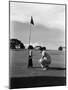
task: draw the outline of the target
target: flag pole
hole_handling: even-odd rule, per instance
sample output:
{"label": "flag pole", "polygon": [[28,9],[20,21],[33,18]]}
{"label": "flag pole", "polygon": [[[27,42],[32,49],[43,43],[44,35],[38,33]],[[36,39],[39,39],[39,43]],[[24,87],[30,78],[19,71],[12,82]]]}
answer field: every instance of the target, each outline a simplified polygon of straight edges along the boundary
{"label": "flag pole", "polygon": [[31,15],[30,27],[29,38],[29,44],[30,46],[31,36],[31,25],[34,25],[33,17]]}
{"label": "flag pole", "polygon": [[30,23],[30,27],[29,38],[29,44],[30,46],[31,36],[31,25]]}

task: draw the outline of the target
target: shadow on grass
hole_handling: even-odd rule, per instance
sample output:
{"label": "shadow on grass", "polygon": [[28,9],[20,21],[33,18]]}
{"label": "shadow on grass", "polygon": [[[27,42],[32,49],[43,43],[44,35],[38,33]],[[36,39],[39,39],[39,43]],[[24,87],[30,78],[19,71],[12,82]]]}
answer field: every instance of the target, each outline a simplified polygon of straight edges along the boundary
{"label": "shadow on grass", "polygon": [[[48,70],[66,70],[66,68],[56,67],[49,67]],[[31,67],[34,68],[42,68],[40,67]]]}

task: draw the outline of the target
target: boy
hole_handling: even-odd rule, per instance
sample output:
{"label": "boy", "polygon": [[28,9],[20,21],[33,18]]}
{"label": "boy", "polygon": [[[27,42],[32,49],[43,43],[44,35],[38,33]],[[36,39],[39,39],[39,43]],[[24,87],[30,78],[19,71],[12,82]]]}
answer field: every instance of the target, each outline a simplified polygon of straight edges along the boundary
{"label": "boy", "polygon": [[49,66],[49,65],[51,62],[51,58],[49,54],[45,51],[45,50],[44,48],[42,51],[42,56],[40,60],[41,68],[42,66],[43,70],[47,70]]}

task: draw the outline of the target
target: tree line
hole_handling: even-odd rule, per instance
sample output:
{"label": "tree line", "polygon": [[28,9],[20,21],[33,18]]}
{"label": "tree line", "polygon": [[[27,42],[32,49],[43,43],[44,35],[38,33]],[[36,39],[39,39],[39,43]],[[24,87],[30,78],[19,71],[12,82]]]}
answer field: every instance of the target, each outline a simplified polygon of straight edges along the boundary
{"label": "tree line", "polygon": [[[10,48],[13,49],[25,49],[25,46],[20,40],[16,39],[10,39]],[[30,46],[29,44],[28,49],[35,49],[33,48],[41,50],[44,49],[46,50],[46,47],[39,46],[33,47],[31,44]],[[63,49],[62,45],[61,47],[60,45],[58,48],[59,51],[62,51]]]}

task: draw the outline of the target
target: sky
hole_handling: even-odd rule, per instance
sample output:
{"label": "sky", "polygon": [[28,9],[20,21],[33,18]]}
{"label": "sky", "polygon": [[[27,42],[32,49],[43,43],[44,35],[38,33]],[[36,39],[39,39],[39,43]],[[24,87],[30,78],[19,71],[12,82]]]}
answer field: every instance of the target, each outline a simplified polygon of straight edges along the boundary
{"label": "sky", "polygon": [[[16,38],[20,40],[25,44],[28,44],[29,42],[29,33],[31,28],[31,43],[34,45],[42,45],[47,47],[45,48],[52,49],[56,49],[60,46],[65,46],[65,6],[63,5],[45,4],[29,3],[25,3],[11,2],[10,5],[10,38]],[[32,25],[30,24],[31,16],[33,17],[34,25]]]}

